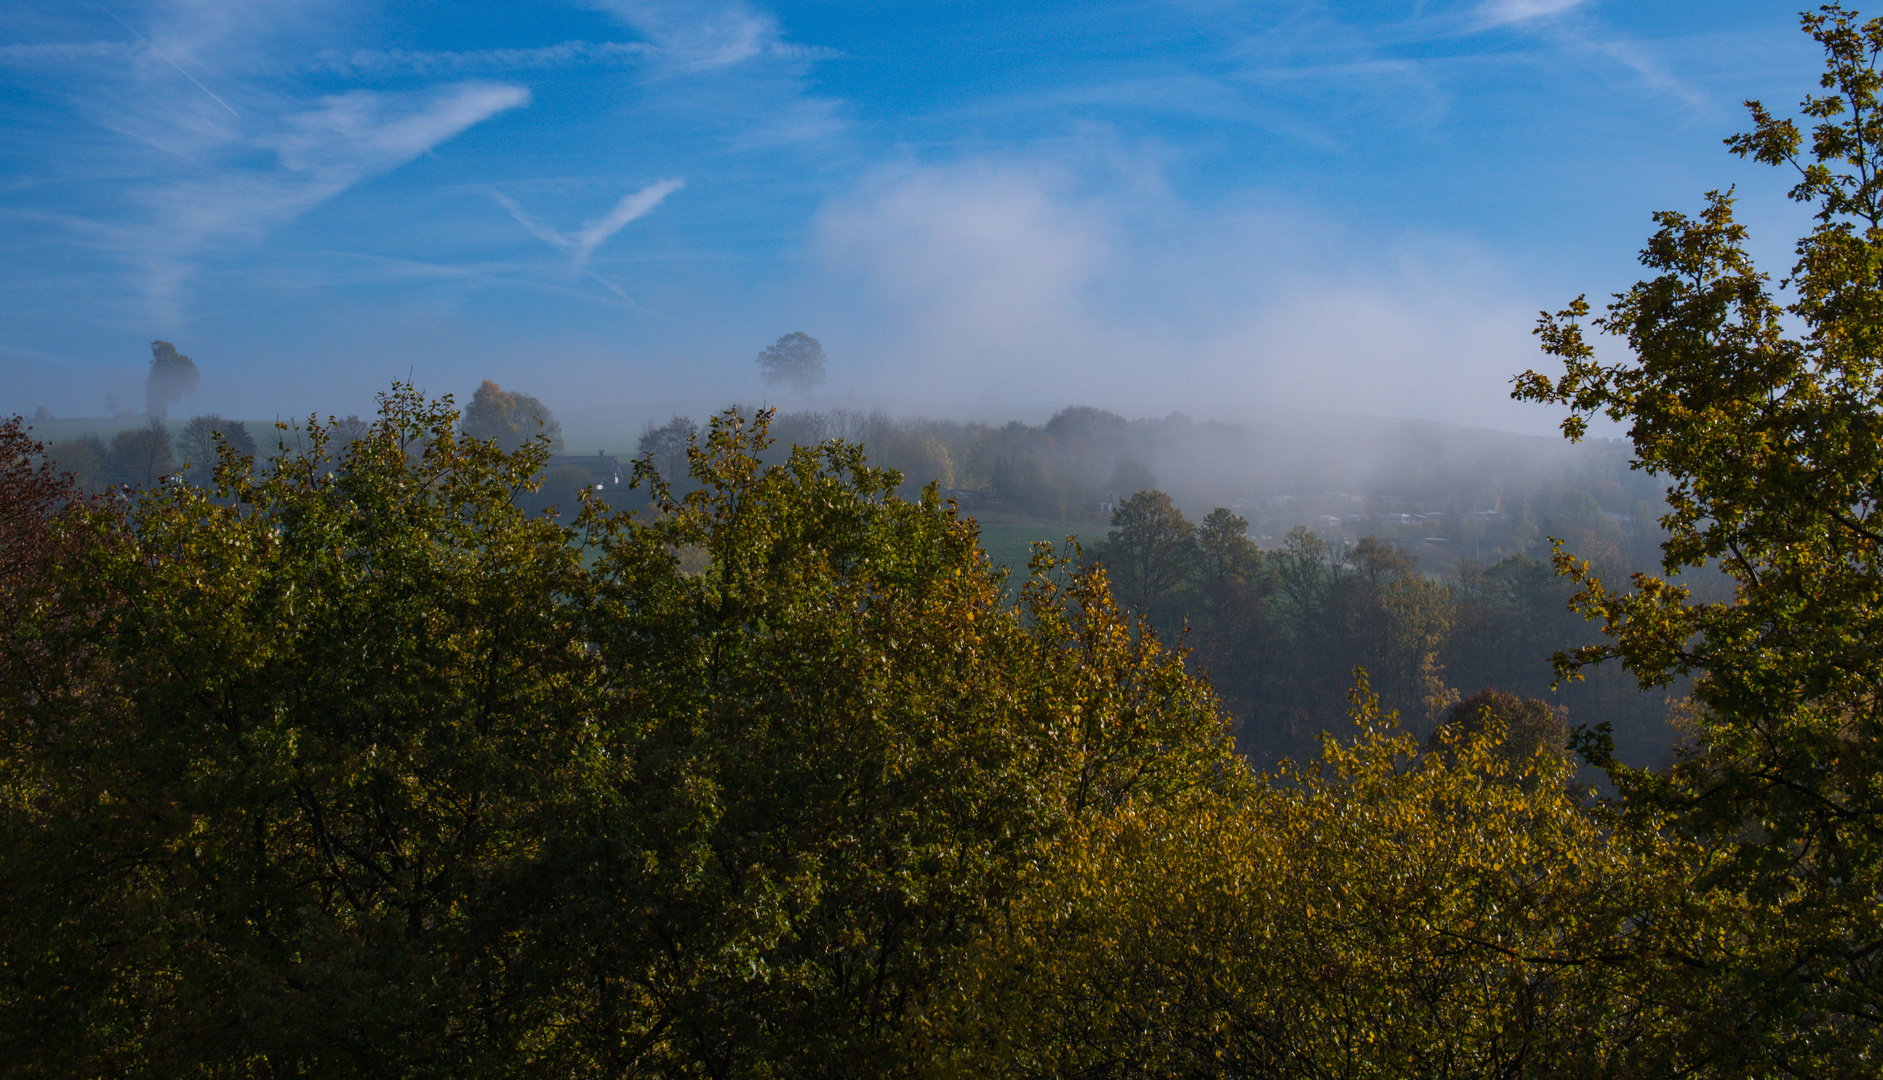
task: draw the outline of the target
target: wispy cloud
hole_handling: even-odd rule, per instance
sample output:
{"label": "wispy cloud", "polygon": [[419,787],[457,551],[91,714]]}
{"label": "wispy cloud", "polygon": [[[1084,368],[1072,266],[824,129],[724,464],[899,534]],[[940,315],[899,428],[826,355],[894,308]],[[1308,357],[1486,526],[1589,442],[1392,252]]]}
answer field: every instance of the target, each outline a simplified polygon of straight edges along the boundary
{"label": "wispy cloud", "polygon": [[607,12],[645,36],[662,60],[678,71],[697,72],[735,65],[765,55],[801,60],[835,57],[834,51],[788,43],[776,18],[740,0],[709,0],[705,3],[682,0],[592,0],[593,6]]}
{"label": "wispy cloud", "polygon": [[473,126],[530,101],[529,89],[512,83],[463,81],[423,89],[355,90],[321,96],[289,96],[272,77],[295,36],[346,20],[331,0],[281,0],[258,9],[201,0],[158,0],[150,5],[93,11],[92,34],[80,40],[11,44],[0,48],[0,63],[19,72],[46,101],[64,101],[77,123],[53,153],[37,156],[27,166],[47,200],[62,182],[109,194],[43,219],[70,244],[108,256],[135,273],[134,287],[158,319],[175,319],[187,306],[184,287],[203,258],[249,242],[364,181],[390,172]]}
{"label": "wispy cloud", "polygon": [[147,294],[162,308],[173,313],[195,257],[217,242],[257,238],[269,228],[292,219],[369,178],[397,168],[474,125],[530,101],[529,90],[515,85],[467,83],[425,92],[402,94],[356,91],[321,99],[315,106],[276,119],[269,127],[224,150],[224,156],[270,150],[276,160],[269,166],[230,162],[204,176],[150,184],[132,192],[132,198],[150,210],[147,220],[116,231],[129,248],[125,255],[144,270]]}
{"label": "wispy cloud", "polygon": [[177,50],[155,44],[146,39],[114,12],[105,8],[110,17],[145,46],[151,55],[165,64],[231,115],[239,116],[235,109],[201,82],[198,78],[178,62]]}
{"label": "wispy cloud", "polygon": [[1628,69],[1645,85],[1652,89],[1672,96],[1693,107],[1703,107],[1711,103],[1711,99],[1667,69],[1665,65],[1636,43],[1626,40],[1585,38],[1579,43],[1583,48],[1602,56]]}
{"label": "wispy cloud", "polygon": [[139,46],[131,42],[99,40],[80,42],[58,42],[0,45],[0,64],[23,67],[30,66],[62,66],[77,63],[87,63],[102,59],[123,59]]}
{"label": "wispy cloud", "polygon": [[[444,263],[394,257],[367,252],[333,250],[322,253],[343,261],[344,268],[324,268],[315,272],[303,268],[287,278],[295,288],[320,288],[339,285],[428,283],[450,281],[511,290],[524,289],[593,301],[599,299],[594,293],[577,288],[565,275],[543,275],[540,263],[534,260],[479,261],[462,263]],[[580,275],[580,280],[597,282],[614,297],[633,307],[640,307],[619,280],[590,270]]]}
{"label": "wispy cloud", "polygon": [[362,178],[409,161],[469,127],[506,110],[526,105],[532,96],[527,88],[511,84],[470,82],[412,95],[359,90],[322,98],[317,107],[287,116],[277,131],[256,139],[257,144],[274,150],[287,170],[348,185]]}
{"label": "wispy cloud", "polygon": [[[1557,78],[1565,61],[1596,70],[1618,66],[1643,87],[1693,106],[1704,106],[1708,100],[1658,58],[1654,49],[1600,18],[1590,0],[1483,0],[1471,5],[1420,6],[1404,17],[1370,21],[1337,18],[1319,11],[1305,12],[1250,36],[1237,51],[1248,65],[1235,78],[1264,86],[1340,87],[1332,109],[1326,100],[1292,110],[1301,115],[1328,117],[1338,109],[1353,117],[1371,111],[1414,127],[1441,122],[1452,114],[1461,81],[1519,65],[1553,65]],[[1536,46],[1512,50],[1512,37]]]}
{"label": "wispy cloud", "polygon": [[[580,229],[568,234],[557,231],[529,214],[512,199],[500,192],[492,192],[494,198],[528,231],[542,241],[571,254],[573,267],[579,271],[584,270],[594,250],[630,223],[655,209],[671,194],[685,186],[684,179],[666,178],[623,196],[608,213],[583,225]],[[618,292],[618,287],[603,281]]]}
{"label": "wispy cloud", "polygon": [[1676,98],[1692,108],[1708,105],[1708,98],[1672,72],[1643,45],[1592,18],[1559,18],[1586,6],[1587,0],[1488,0],[1476,9],[1470,31],[1477,32],[1506,27],[1528,32],[1540,40],[1553,43],[1573,55],[1610,62],[1624,68],[1646,88]]}
{"label": "wispy cloud", "polygon": [[1535,21],[1563,14],[1584,4],[1587,0],[1487,0],[1477,8],[1475,15],[1480,24],[1487,27]]}
{"label": "wispy cloud", "polygon": [[642,42],[590,42],[577,40],[535,48],[471,50],[467,51],[392,49],[321,50],[305,65],[306,69],[344,75],[396,73],[451,74],[472,71],[510,71],[544,69],[584,63],[617,64],[646,60],[651,47]]}

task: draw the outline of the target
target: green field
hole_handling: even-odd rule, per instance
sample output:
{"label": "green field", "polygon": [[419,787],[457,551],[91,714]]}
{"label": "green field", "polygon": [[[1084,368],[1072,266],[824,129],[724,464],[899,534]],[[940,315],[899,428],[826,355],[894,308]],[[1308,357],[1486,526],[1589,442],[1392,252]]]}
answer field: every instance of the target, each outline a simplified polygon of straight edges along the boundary
{"label": "green field", "polygon": [[[126,429],[143,427],[148,421],[141,417],[118,418],[84,418],[78,419],[26,420],[32,438],[49,443],[89,436],[97,437],[108,444],[116,432]],[[168,426],[173,435],[181,428],[181,423],[169,423]]]}
{"label": "green field", "polygon": [[980,545],[994,563],[1023,571],[1031,554],[1031,544],[1040,541],[1048,541],[1061,546],[1072,529],[1066,524],[980,523]]}
{"label": "green field", "polygon": [[[140,415],[114,418],[81,418],[45,420],[26,420],[31,437],[49,444],[56,442],[93,435],[108,444],[114,434],[123,430],[144,427],[149,421]],[[273,420],[242,420],[250,434],[261,444],[275,429]],[[167,428],[173,437],[180,433],[193,414],[170,417],[165,423]]]}

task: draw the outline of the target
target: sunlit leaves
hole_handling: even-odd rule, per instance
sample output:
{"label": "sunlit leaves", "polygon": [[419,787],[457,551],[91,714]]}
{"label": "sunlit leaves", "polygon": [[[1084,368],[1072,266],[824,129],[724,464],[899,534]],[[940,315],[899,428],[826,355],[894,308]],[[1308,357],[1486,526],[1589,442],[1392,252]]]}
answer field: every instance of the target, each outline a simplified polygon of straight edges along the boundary
{"label": "sunlit leaves", "polygon": [[[895,496],[900,476],[866,466],[860,447],[831,443],[764,467],[766,416],[723,415],[688,455],[692,483],[681,498],[643,467],[655,505],[639,519],[589,500],[569,525],[515,508],[546,454],[462,437],[449,404],[397,386],[370,429],[284,428],[273,461],[258,472],[226,446],[217,489],[159,485],[133,505],[22,503],[24,524],[83,538],[60,559],[34,561],[39,600],[21,622],[50,652],[6,655],[3,856],[8,869],[3,1041],[19,1061],[59,1046],[57,1072],[457,1076],[471,1073],[735,1075],[913,1070],[936,1053],[918,1033],[971,949],[1077,824],[1094,814],[1221,785],[1236,773],[1211,693],[1169,652],[1118,615],[1103,577],[1044,550],[1015,593],[981,553],[973,529],[930,491],[913,503]],[[24,676],[65,671],[59,694]],[[28,581],[9,568],[9,597]]]}
{"label": "sunlit leaves", "polygon": [[1711,193],[1699,217],[1663,212],[1641,261],[1657,274],[1618,296],[1594,326],[1625,341],[1633,359],[1602,364],[1583,336],[1586,302],[1542,319],[1537,333],[1565,368],[1554,380],[1531,372],[1518,379],[1517,396],[1570,406],[1565,432],[1578,437],[1597,413],[1628,424],[1637,467],[1656,471],[1670,482],[1664,571],[1717,563],[1738,585],[1733,601],[1698,605],[1674,582],[1640,574],[1629,592],[1615,592],[1569,554],[1558,553],[1557,567],[1580,583],[1577,605],[1605,623],[1612,641],[1559,659],[1562,672],[1615,656],[1646,683],[1694,672],[1700,743],[1668,776],[1631,772],[1619,777],[1635,816],[1675,811],[1692,836],[1722,853],[1699,880],[1766,910],[1773,923],[1738,951],[1725,947],[1692,1007],[1757,1018],[1763,1059],[1789,1072],[1835,1071],[1875,1050],[1883,987],[1875,946],[1883,931],[1870,896],[1883,876],[1883,814],[1876,707],[1883,674],[1873,643],[1883,637],[1883,487],[1883,233],[1878,226],[1883,183],[1883,78],[1876,70],[1883,28],[1833,4],[1803,18],[1805,29],[1826,49],[1825,90],[1802,103],[1810,132],[1752,102],[1753,131],[1727,141],[1734,153],[1799,171],[1793,198],[1816,206],[1818,225],[1800,242],[1783,303],[1752,264],[1728,194]]}
{"label": "sunlit leaves", "polygon": [[1661,1044],[1674,1020],[1650,998],[1633,958],[1662,942],[1625,942],[1668,878],[1655,853],[1612,842],[1609,822],[1570,787],[1562,760],[1546,751],[1515,762],[1502,753],[1496,724],[1461,734],[1444,755],[1424,753],[1386,717],[1362,684],[1355,699],[1360,738],[1349,745],[1328,740],[1318,759],[1255,782],[1178,798],[1132,801],[1084,821],[982,948],[954,1022],[959,1075],[1292,1076],[1522,1075],[1532,1069],[1582,1075],[1679,1065],[1678,1053]]}

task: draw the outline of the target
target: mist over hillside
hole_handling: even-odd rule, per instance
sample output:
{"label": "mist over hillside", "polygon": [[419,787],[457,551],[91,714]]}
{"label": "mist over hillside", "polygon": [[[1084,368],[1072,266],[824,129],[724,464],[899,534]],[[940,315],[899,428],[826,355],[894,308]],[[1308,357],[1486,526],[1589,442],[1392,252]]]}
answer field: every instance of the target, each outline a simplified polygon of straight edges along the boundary
{"label": "mist over hillside", "polygon": [[[1483,560],[1547,545],[1545,525],[1552,520],[1648,559],[1663,487],[1652,475],[1629,469],[1625,443],[1599,437],[1581,442],[1424,420],[1329,413],[1228,410],[1131,416],[1082,405],[1002,411],[834,398],[776,404],[772,435],[785,445],[839,438],[866,445],[872,460],[904,472],[909,492],[933,480],[985,522],[1063,524],[1073,532],[1101,535],[1118,500],[1142,488],[1158,488],[1194,517],[1224,505],[1248,519],[1257,542],[1274,542],[1300,524],[1333,539],[1378,535],[1415,550],[1433,573],[1445,573],[1460,554]],[[589,407],[557,412],[572,452],[631,453],[647,429],[681,415],[699,425],[729,406],[749,416],[762,406],[695,400],[656,403],[620,412]]]}
{"label": "mist over hillside", "polygon": [[[769,410],[767,463],[781,464],[795,446],[860,445],[869,463],[901,473],[900,495],[914,501],[930,486],[976,524],[982,549],[1019,582],[1037,544],[1107,567],[1116,597],[1173,645],[1183,641],[1223,695],[1243,752],[1259,762],[1312,753],[1319,732],[1347,730],[1347,689],[1363,669],[1386,706],[1424,730],[1458,697],[1488,686],[1549,702],[1561,717],[1600,717],[1612,726],[1622,759],[1653,765],[1678,737],[1669,724],[1685,686],[1643,694],[1621,670],[1607,667],[1583,682],[1556,686],[1550,656],[1597,640],[1596,630],[1567,607],[1571,590],[1548,566],[1556,542],[1613,581],[1660,565],[1662,490],[1655,476],[1629,467],[1628,447],[1612,440],[1568,441],[1430,421],[1312,413],[1129,416],[1080,404],[1016,415],[967,409],[901,412],[851,398],[797,397]],[[650,464],[680,493],[696,489],[686,458],[718,417],[754,422],[768,406],[696,401],[653,402],[634,409],[566,408],[490,381],[456,401],[462,432],[513,450],[543,439],[550,454],[534,485],[514,494],[520,508],[572,520],[582,492],[629,513],[649,509],[650,487],[630,483],[637,462]],[[168,420],[38,420],[52,457],[92,488],[148,486],[168,472],[207,485],[217,429],[262,462],[299,455],[307,420],[245,422],[202,413]],[[355,414],[326,421],[341,443],[364,435],[371,418]],[[1725,580],[1706,570],[1682,578],[1702,598],[1721,594]]]}
{"label": "mist over hillside", "polygon": [[[1645,543],[1658,516],[1662,485],[1646,473],[1629,469],[1625,443],[1599,437],[1581,442],[1429,420],[1330,413],[1211,409],[1132,416],[1079,404],[1011,409],[844,397],[732,401],[702,398],[604,405],[545,398],[568,455],[604,454],[628,463],[642,454],[648,432],[679,417],[700,428],[729,408],[751,417],[764,407],[775,411],[771,434],[783,446],[838,439],[865,444],[872,461],[904,472],[909,493],[932,481],[957,498],[964,510],[988,522],[1035,524],[1100,536],[1118,499],[1146,487],[1164,491],[1197,518],[1219,505],[1247,517],[1257,542],[1273,543],[1299,524],[1336,541],[1374,534],[1416,551],[1429,572],[1446,573],[1459,555],[1490,560],[1546,543],[1546,522],[1576,520],[1583,535],[1627,547],[1633,562],[1652,556]],[[146,418],[128,409],[116,418],[39,418],[35,432],[51,444],[85,435],[108,439]],[[243,418],[268,457],[276,422],[299,426],[310,414],[291,411],[271,418]],[[344,415],[371,415],[372,402],[363,402]],[[190,413],[181,410],[168,423],[179,431]],[[453,395],[462,409],[473,395]]]}

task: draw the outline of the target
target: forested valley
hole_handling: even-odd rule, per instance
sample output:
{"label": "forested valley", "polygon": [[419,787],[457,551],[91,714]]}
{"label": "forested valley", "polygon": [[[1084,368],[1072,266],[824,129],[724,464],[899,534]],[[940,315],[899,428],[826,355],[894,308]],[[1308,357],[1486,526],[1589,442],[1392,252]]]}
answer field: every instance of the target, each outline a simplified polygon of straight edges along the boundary
{"label": "forested valley", "polygon": [[[849,410],[733,408],[649,425],[627,462],[572,441],[544,402],[486,381],[464,405],[394,382],[367,417],[312,419],[265,429],[206,414],[172,427],[164,411],[196,383],[190,359],[155,342],[145,423],[45,441],[23,417],[0,428],[0,1071],[28,1077],[1833,1077],[1874,1075],[1883,1037],[1883,379],[1877,364],[1883,256],[1883,26],[1831,6],[1803,21],[1828,58],[1808,133],[1757,104],[1734,153],[1800,170],[1793,196],[1819,215],[1779,287],[1755,269],[1729,192],[1657,217],[1640,281],[1597,312],[1581,297],[1536,323],[1545,363],[1516,377],[1513,395],[1565,414],[1563,447],[1418,426],[1342,433],[1340,460],[1288,429],[1066,408],[1039,425],[938,422]],[[794,332],[758,356],[768,375],[811,387],[822,346]],[[1599,335],[1626,344],[1622,360],[1598,359]]]}
{"label": "forested valley", "polygon": [[[1167,645],[1186,644],[1225,702],[1241,750],[1260,766],[1315,754],[1322,732],[1346,732],[1347,692],[1354,669],[1364,667],[1383,703],[1424,732],[1463,696],[1491,687],[1546,702],[1572,721],[1610,724],[1623,760],[1658,765],[1681,737],[1684,683],[1643,693],[1625,672],[1610,667],[1558,685],[1548,657],[1601,639],[1600,628],[1569,608],[1573,588],[1549,564],[1555,543],[1591,562],[1600,577],[1618,581],[1659,566],[1664,481],[1630,466],[1625,446],[1610,440],[1577,446],[1438,425],[1340,418],[1302,425],[1195,422],[1181,415],[1133,420],[1104,410],[1074,405],[1038,425],[953,425],[838,409],[781,413],[775,425],[782,442],[814,444],[835,436],[864,444],[872,459],[900,470],[908,497],[932,480],[988,533],[1061,541],[1076,535],[1082,558],[1104,564],[1120,604],[1149,618]],[[1680,579],[1708,600],[1730,595],[1730,583],[1712,568],[1693,568]],[[1020,567],[1025,555],[1010,542],[988,548]],[[667,430],[684,430],[692,422],[676,417]]]}
{"label": "forested valley", "polygon": [[[1336,431],[1192,421],[1182,415],[1134,420],[1097,408],[1072,405],[1039,425],[942,422],[839,407],[778,412],[759,461],[781,465],[791,448],[839,440],[861,446],[871,464],[899,472],[899,495],[915,501],[929,484],[976,524],[994,560],[1024,574],[1030,539],[1054,542],[1070,558],[1104,564],[1121,605],[1148,618],[1167,646],[1185,645],[1221,696],[1242,753],[1259,766],[1315,754],[1322,732],[1349,733],[1346,697],[1355,668],[1364,668],[1385,705],[1426,734],[1463,697],[1489,687],[1547,703],[1568,722],[1608,723],[1623,761],[1660,764],[1680,738],[1685,684],[1642,692],[1625,672],[1611,666],[1559,685],[1548,659],[1558,651],[1596,643],[1601,630],[1569,608],[1574,586],[1556,576],[1549,562],[1556,541],[1614,581],[1658,565],[1665,506],[1656,476],[1630,469],[1625,448],[1612,440],[1577,446],[1492,432],[1349,418]],[[541,439],[551,454],[533,482],[512,495],[520,509],[573,518],[599,478],[603,503],[644,512],[650,493],[626,483],[638,458],[682,492],[690,487],[687,452],[702,432],[699,421],[678,415],[640,430],[632,457],[564,453],[562,426],[544,402],[490,385],[475,396],[462,427],[514,451]],[[183,422],[52,442],[47,455],[88,490],[147,484],[173,471],[184,482],[210,486],[218,434],[239,454],[256,452],[249,424],[201,414]],[[301,426],[279,431],[261,461],[292,454],[306,435]],[[1696,568],[1682,578],[1709,596],[1731,588],[1716,571]],[[331,438],[342,445],[365,436],[369,423],[354,416],[334,420]]]}

